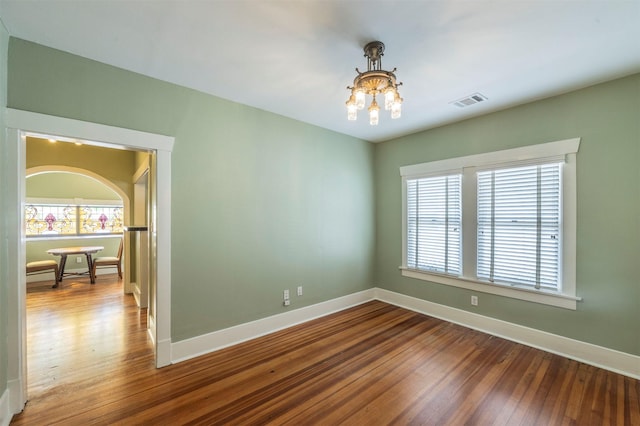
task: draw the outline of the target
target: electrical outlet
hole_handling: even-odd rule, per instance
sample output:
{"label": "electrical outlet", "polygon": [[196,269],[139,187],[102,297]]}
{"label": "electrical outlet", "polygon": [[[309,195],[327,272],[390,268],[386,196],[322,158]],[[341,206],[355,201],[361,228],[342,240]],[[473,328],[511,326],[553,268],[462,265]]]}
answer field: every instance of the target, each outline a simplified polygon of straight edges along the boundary
{"label": "electrical outlet", "polygon": [[303,295],[303,291],[302,286],[298,286],[297,289],[297,296],[301,296]]}
{"label": "electrical outlet", "polygon": [[76,256],[76,263],[82,263],[82,257],[78,256],[77,258]]}
{"label": "electrical outlet", "polygon": [[289,299],[285,299],[283,302],[283,306],[288,306],[290,305],[290,301]]}
{"label": "electrical outlet", "polygon": [[474,295],[472,295],[471,298],[471,305],[476,306],[478,306],[478,297]]}

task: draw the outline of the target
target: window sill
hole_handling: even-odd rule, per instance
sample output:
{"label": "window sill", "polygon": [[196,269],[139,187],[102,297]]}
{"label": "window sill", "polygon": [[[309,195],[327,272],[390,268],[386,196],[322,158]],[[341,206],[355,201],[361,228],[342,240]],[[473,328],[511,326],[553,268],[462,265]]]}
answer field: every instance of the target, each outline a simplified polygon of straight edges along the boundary
{"label": "window sill", "polygon": [[565,294],[542,291],[490,283],[476,280],[449,276],[412,269],[400,266],[400,269],[403,276],[426,281],[453,286],[470,290],[502,296],[522,300],[568,309],[572,310],[576,310],[577,301],[583,300],[581,298]]}

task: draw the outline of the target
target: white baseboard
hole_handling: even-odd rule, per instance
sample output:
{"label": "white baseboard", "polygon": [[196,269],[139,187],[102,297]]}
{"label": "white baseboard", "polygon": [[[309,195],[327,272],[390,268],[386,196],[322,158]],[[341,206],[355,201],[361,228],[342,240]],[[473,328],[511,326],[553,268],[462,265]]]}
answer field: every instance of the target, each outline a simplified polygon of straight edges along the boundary
{"label": "white baseboard", "polygon": [[148,315],[147,319],[149,323],[148,322],[147,332],[151,339],[153,344],[155,345],[156,341],[156,328],[155,317],[152,315]]}
{"label": "white baseboard", "polygon": [[640,356],[630,354],[561,336],[469,312],[382,289],[376,288],[373,296],[378,300],[438,318],[499,337],[559,355],[634,378],[640,380]]}
{"label": "white baseboard", "polygon": [[54,279],[54,274],[55,273],[51,272],[49,273],[45,273],[34,275],[28,275],[26,278],[26,283],[39,282],[49,281],[53,283]]}
{"label": "white baseboard", "polygon": [[[117,274],[118,272],[117,267],[102,267],[98,269],[96,269],[96,276],[100,275]],[[84,270],[78,270],[81,272]],[[124,274],[124,269],[123,272]]]}
{"label": "white baseboard", "polygon": [[5,390],[0,397],[0,426],[6,426],[10,424],[13,415],[10,409],[9,399],[9,389],[5,389]]}
{"label": "white baseboard", "polygon": [[[26,282],[29,283],[35,282],[54,281],[54,272],[47,272],[47,273],[28,275]],[[101,268],[96,270],[96,276],[101,275],[113,274],[117,274],[117,267],[108,267],[106,268]],[[71,269],[65,268],[65,273],[86,273],[87,271],[86,267],[83,269]]]}
{"label": "white baseboard", "polygon": [[23,410],[26,403],[26,396],[24,384],[21,380],[17,379],[7,381],[7,387],[0,398],[0,426],[4,426],[9,424],[14,414],[18,414]]}
{"label": "white baseboard", "polygon": [[159,368],[171,365],[171,357],[172,345],[170,339],[166,339],[162,340],[159,340],[157,345],[156,352],[156,367]]}
{"label": "white baseboard", "polygon": [[247,323],[242,324],[185,340],[172,343],[171,348],[171,360],[175,363],[189,359],[268,334],[283,329],[361,304],[373,299],[373,289],[363,291],[324,302],[290,311]]}
{"label": "white baseboard", "polygon": [[124,290],[123,288],[124,293],[129,294],[133,294],[135,283],[132,283],[127,280],[126,273],[127,272],[123,271],[124,283]]}
{"label": "white baseboard", "polygon": [[132,296],[133,295],[137,305],[139,307],[141,306],[140,291],[140,289],[137,283],[133,282],[132,282],[130,286]]}
{"label": "white baseboard", "polygon": [[634,378],[640,380],[640,357],[630,354],[527,327],[412,297],[378,288],[374,288],[353,294],[236,326],[177,342],[171,344],[171,362],[176,363],[202,355],[345,309],[375,299],[489,334],[572,359]]}

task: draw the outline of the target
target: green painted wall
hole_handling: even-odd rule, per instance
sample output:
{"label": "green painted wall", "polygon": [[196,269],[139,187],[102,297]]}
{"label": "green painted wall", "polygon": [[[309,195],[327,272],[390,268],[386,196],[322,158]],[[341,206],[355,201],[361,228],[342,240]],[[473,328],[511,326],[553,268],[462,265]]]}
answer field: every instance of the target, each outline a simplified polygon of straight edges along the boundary
{"label": "green painted wall", "polygon": [[98,200],[121,201],[118,194],[100,182],[88,177],[73,173],[53,172],[33,175],[26,178],[26,198],[52,198],[65,199],[80,198],[86,200]]}
{"label": "green painted wall", "polygon": [[[28,240],[26,244],[26,262],[45,260],[54,260],[59,261],[59,257],[48,254],[47,250],[55,248],[81,246],[101,246],[105,248],[93,255],[93,257],[102,256],[116,256],[120,242],[121,236],[113,235],[115,236],[86,239],[48,239]],[[65,271],[76,269],[80,269],[87,270],[86,258],[81,254],[82,260],[81,264],[76,263],[76,256],[69,256]],[[29,281],[37,281],[47,279],[47,275],[36,275]]]}
{"label": "green painted wall", "polygon": [[[377,235],[376,282],[377,286],[408,295],[633,354],[640,355],[640,226],[640,74],[570,93],[401,138],[376,146],[376,189]],[[401,264],[401,193],[400,166],[565,139],[574,137],[583,138],[577,160],[578,205],[577,244],[577,294],[584,299],[574,311],[479,293],[479,307],[470,307],[470,291],[403,277],[397,267]]]}
{"label": "green painted wall", "polygon": [[[5,219],[7,215],[3,213],[0,217],[0,396],[3,395],[7,387],[8,376],[7,372],[8,346],[7,342],[8,336],[7,294],[9,282],[7,275],[8,258],[7,233],[7,229],[8,225]],[[4,112],[4,108],[7,103],[7,53],[9,40],[9,36],[4,26],[0,20],[0,106]],[[8,180],[6,174],[6,162],[9,161],[8,155],[0,155],[0,212],[6,212],[8,208],[5,204],[6,197],[5,194]],[[7,153],[7,140],[5,131],[0,131],[0,153]],[[5,114],[0,112],[0,129],[6,128]]]}
{"label": "green painted wall", "polygon": [[[375,234],[374,211],[374,147],[369,143],[211,96],[17,39],[11,37],[9,45],[9,107],[144,131],[176,136],[172,159],[172,340],[177,341],[370,288],[372,284]],[[282,291],[304,285],[304,297],[294,296],[290,308],[282,307]]]}

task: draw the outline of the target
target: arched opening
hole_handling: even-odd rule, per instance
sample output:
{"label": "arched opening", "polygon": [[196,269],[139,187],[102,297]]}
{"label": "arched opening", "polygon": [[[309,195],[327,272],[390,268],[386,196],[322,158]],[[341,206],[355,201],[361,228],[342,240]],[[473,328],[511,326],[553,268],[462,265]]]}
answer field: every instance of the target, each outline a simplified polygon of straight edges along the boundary
{"label": "arched opening", "polygon": [[[25,188],[26,202],[41,201],[74,204],[82,202],[86,204],[104,204],[119,200],[123,207],[123,218],[128,223],[131,216],[131,200],[128,194],[121,188],[110,180],[90,170],[75,167],[60,165],[47,165],[28,168],[25,172],[26,183]],[[129,254],[131,244],[129,235],[124,233],[124,282],[123,289],[125,293],[131,293],[131,275],[127,272],[132,269],[131,261],[133,257]],[[43,249],[46,245],[41,243],[39,252],[29,250],[29,237],[27,236],[26,262],[41,260],[37,255],[43,256]],[[115,252],[114,248],[117,243],[110,243],[108,252]]]}

